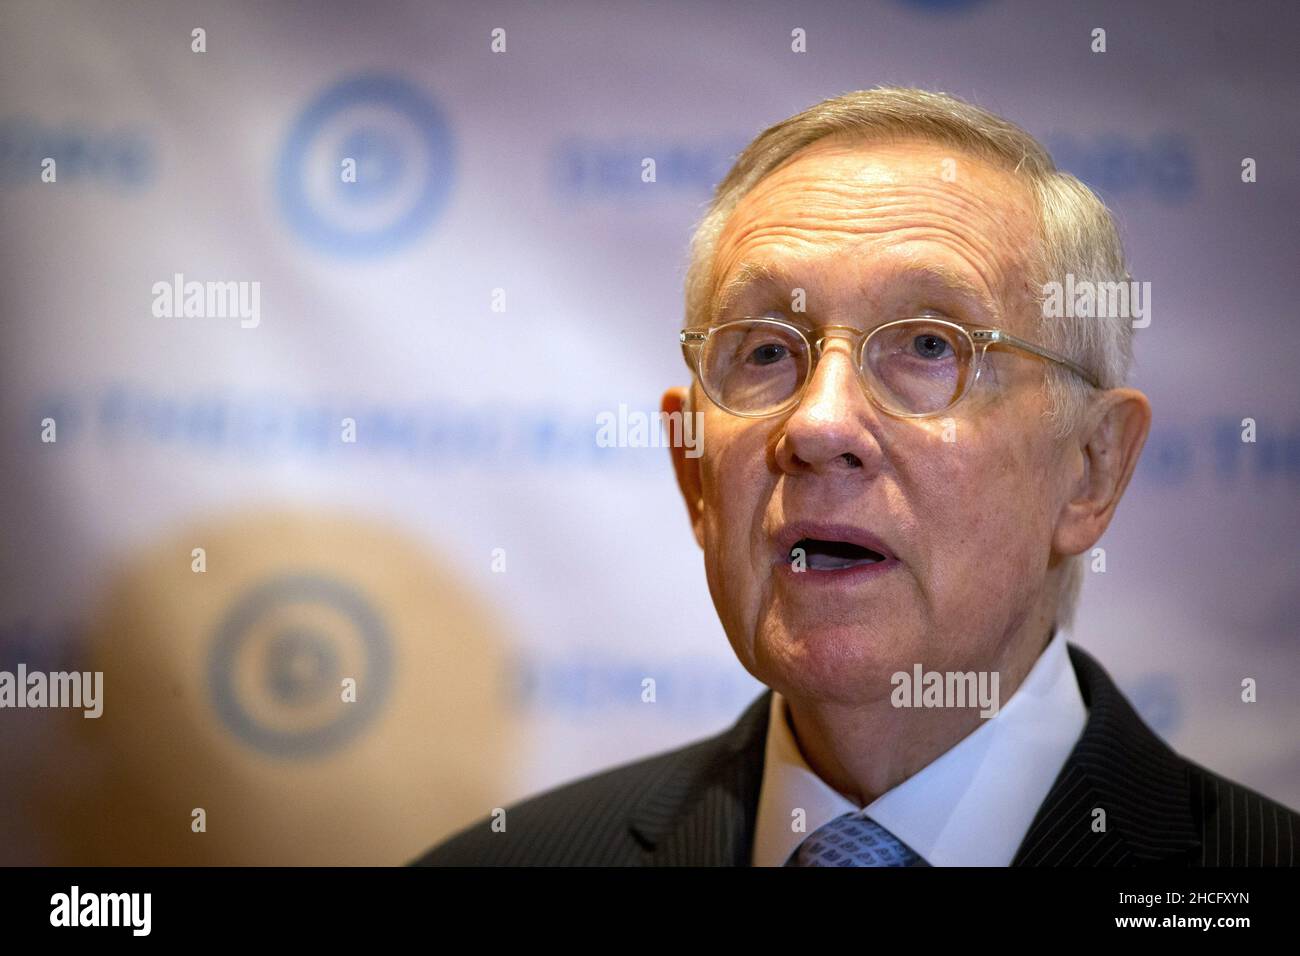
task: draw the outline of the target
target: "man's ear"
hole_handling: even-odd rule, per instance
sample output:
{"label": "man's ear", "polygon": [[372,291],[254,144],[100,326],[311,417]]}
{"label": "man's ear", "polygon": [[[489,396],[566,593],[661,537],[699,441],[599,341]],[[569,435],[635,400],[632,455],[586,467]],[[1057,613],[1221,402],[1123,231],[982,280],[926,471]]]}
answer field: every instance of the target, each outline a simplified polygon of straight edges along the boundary
{"label": "man's ear", "polygon": [[1134,471],[1150,428],[1151,412],[1149,401],[1142,392],[1127,388],[1115,388],[1102,393],[1089,411],[1085,426],[1067,447],[1080,455],[1081,467],[1072,481],[1069,497],[1062,508],[1053,539],[1054,550],[1073,556],[1091,548],[1106,530]]}
{"label": "man's ear", "polygon": [[[683,442],[670,443],[670,454],[680,490],[684,498],[694,534],[699,545],[703,548],[703,506],[699,451],[703,444],[697,444],[694,457],[688,456],[687,452],[692,450]],[[683,420],[682,434],[692,434],[697,443],[702,443],[702,429],[693,429],[687,433],[685,423],[686,417],[694,412],[689,391],[682,387],[673,387],[664,392],[661,402],[661,411],[669,415],[680,412]]]}

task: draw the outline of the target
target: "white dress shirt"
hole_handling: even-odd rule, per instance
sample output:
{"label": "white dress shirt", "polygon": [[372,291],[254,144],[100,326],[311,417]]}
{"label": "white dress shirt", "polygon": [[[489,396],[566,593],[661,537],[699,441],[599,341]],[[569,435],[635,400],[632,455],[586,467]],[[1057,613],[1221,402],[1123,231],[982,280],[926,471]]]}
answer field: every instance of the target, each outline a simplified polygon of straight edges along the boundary
{"label": "white dress shirt", "polygon": [[[883,794],[865,808],[870,817],[885,827],[933,866],[1006,866],[1011,863],[1037,812],[1083,730],[1088,715],[1066,650],[1067,634],[1059,628],[1018,689],[993,717],[982,720],[979,727],[914,775]],[[787,720],[787,704],[781,693],[773,692],[752,859],[754,866],[782,866],[809,835],[836,817],[863,809],[823,781],[806,763]],[[792,809],[806,810],[806,832],[792,832]]]}

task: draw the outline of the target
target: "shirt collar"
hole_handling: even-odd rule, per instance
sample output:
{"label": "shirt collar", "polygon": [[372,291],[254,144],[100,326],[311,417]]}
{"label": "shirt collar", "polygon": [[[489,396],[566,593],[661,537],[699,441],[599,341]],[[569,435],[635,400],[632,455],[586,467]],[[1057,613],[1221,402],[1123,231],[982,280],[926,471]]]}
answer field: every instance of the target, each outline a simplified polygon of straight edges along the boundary
{"label": "shirt collar", "polygon": [[[1042,803],[1083,730],[1088,715],[1067,652],[1068,633],[1059,628],[1018,689],[996,714],[928,765],[869,804],[865,812],[934,866],[1009,866]],[[773,691],[752,859],[755,866],[781,866],[811,833],[837,816],[863,809],[824,782],[806,763],[788,722],[787,703],[781,694]],[[791,831],[792,809],[804,809],[806,831]]]}

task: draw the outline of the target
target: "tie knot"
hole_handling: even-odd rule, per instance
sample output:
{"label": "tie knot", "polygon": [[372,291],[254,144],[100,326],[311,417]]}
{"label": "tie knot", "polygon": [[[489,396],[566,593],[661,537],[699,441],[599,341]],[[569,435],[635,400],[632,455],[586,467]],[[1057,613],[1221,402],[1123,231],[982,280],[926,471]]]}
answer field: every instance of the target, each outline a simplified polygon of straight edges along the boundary
{"label": "tie knot", "polygon": [[786,865],[791,866],[831,866],[888,867],[929,866],[920,856],[888,830],[859,810],[845,814],[832,820],[815,831],[802,843]]}

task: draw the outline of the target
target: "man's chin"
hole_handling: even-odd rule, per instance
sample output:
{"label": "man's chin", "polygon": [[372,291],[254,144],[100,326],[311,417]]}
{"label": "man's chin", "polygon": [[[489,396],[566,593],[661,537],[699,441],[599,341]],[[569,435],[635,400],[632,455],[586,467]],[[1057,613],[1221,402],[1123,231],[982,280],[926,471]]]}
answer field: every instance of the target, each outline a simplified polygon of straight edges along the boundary
{"label": "man's chin", "polygon": [[754,648],[757,679],[786,695],[851,704],[889,698],[893,673],[910,669],[917,658],[910,639],[900,637],[897,632],[882,634],[878,629],[857,624],[823,624],[793,628],[781,626],[769,628],[758,635]]}

